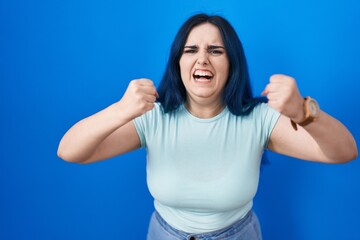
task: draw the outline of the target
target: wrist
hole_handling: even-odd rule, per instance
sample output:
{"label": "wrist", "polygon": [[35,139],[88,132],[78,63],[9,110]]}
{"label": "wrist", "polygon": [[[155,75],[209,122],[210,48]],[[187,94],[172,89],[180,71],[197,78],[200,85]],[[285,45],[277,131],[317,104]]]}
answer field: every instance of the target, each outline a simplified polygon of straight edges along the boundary
{"label": "wrist", "polygon": [[303,127],[315,121],[319,115],[320,113],[320,108],[316,100],[312,98],[309,96],[307,96],[303,101],[303,111],[301,111],[303,116],[302,118],[303,119],[299,121],[299,119],[291,119],[292,126],[295,128],[296,131],[297,127],[296,124],[297,124]]}
{"label": "wrist", "polygon": [[117,125],[121,126],[129,122],[133,119],[135,118],[130,115],[126,109],[126,106],[119,101],[119,102],[114,103],[109,106],[108,109],[112,117],[111,118],[115,121]]}
{"label": "wrist", "polygon": [[301,98],[301,103],[299,105],[299,109],[298,107],[299,111],[298,109],[297,114],[294,118],[291,118],[291,122],[292,121],[297,124],[302,122],[306,118],[305,109],[304,104],[305,106],[305,98]]}

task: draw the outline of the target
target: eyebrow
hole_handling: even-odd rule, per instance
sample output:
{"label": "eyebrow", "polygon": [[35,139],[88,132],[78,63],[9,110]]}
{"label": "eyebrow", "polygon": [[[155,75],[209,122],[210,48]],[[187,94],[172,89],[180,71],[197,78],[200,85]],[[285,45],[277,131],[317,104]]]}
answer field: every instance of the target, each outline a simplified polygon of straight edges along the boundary
{"label": "eyebrow", "polygon": [[211,45],[207,48],[211,50],[214,49],[216,49],[220,48],[225,49],[223,46],[213,45]]}
{"label": "eyebrow", "polygon": [[[217,49],[219,48],[226,49],[222,46],[216,45],[209,45],[208,48],[210,50]],[[184,48],[196,49],[199,47],[195,45],[190,45],[188,46],[184,46]]]}

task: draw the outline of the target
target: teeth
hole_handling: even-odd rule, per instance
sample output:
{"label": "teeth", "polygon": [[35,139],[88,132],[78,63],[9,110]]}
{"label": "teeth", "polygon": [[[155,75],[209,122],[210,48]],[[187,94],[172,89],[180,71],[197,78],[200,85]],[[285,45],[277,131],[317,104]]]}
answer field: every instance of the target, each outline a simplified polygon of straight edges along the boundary
{"label": "teeth", "polygon": [[[206,81],[210,80],[213,76],[213,75],[210,71],[202,70],[196,70],[194,74],[193,73],[194,78],[198,81]],[[201,78],[206,78],[204,79],[199,79]]]}
{"label": "teeth", "polygon": [[208,77],[206,76],[212,77],[212,73],[209,71],[200,70],[196,70],[194,74],[195,75],[202,77]]}

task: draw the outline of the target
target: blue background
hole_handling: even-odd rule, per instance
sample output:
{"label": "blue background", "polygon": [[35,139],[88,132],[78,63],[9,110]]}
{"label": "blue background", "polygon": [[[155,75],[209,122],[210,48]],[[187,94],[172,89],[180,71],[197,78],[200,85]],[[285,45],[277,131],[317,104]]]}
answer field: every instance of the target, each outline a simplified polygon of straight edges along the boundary
{"label": "blue background", "polygon": [[[131,79],[143,77],[152,78],[157,85],[163,73],[172,41],[180,25],[194,13],[203,12],[223,15],[233,24],[242,40],[247,55],[255,95],[260,94],[272,73],[284,73],[295,77],[303,95],[311,95],[317,99],[324,110],[340,119],[352,132],[358,143],[360,138],[360,110],[358,100],[360,73],[360,3],[355,0],[316,1],[312,0],[232,1],[198,0],[166,1],[65,0],[61,1],[47,0],[0,0],[0,107],[1,111],[0,156],[0,239],[90,239],[145,239],[149,218],[153,210],[152,200],[146,186],[145,165],[145,152],[141,150],[102,162],[89,165],[68,164],[56,157],[58,141],[72,124],[120,99]],[[360,239],[359,223],[360,207],[360,162],[356,161],[343,165],[329,165],[305,162],[269,152],[271,164],[263,169],[258,193],[255,200],[255,209],[262,223],[264,239],[344,239]]]}

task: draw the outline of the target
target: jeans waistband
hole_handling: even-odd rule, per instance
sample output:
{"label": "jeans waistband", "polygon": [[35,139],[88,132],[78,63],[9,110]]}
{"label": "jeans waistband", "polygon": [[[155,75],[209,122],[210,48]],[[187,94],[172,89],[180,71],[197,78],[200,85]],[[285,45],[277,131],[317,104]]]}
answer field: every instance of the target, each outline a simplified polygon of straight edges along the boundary
{"label": "jeans waistband", "polygon": [[210,232],[204,233],[195,234],[184,232],[180,230],[176,229],[171,226],[160,216],[158,212],[155,211],[155,216],[160,225],[162,226],[164,230],[175,237],[178,237],[178,239],[182,239],[195,240],[201,239],[212,240],[229,237],[238,233],[244,229],[247,225],[251,223],[254,214],[252,210],[250,210],[243,218],[234,223],[228,227],[218,230]]}

